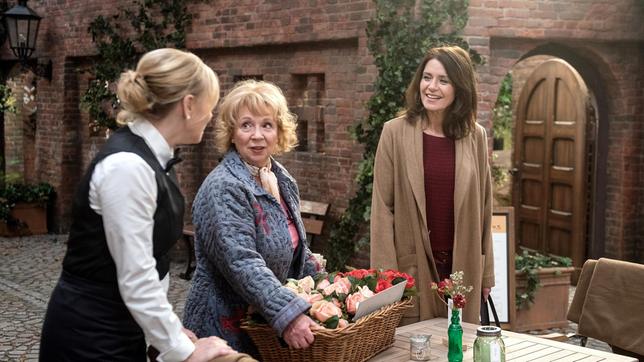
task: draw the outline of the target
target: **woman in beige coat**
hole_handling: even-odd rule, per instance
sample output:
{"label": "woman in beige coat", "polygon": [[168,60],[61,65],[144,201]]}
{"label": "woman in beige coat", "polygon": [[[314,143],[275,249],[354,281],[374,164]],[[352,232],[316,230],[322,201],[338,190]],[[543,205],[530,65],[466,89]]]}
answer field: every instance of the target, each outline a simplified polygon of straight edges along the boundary
{"label": "woman in beige coat", "polygon": [[430,282],[438,282],[454,271],[464,270],[464,283],[474,288],[463,311],[464,321],[479,323],[481,296],[486,299],[494,282],[493,260],[490,223],[492,208],[491,179],[488,161],[486,130],[475,122],[477,99],[474,71],[468,53],[459,47],[441,47],[429,50],[416,72],[406,92],[406,108],[403,115],[387,122],[384,126],[376,153],[371,212],[371,266],[375,268],[394,268],[410,274],[416,278],[419,294],[414,307],[405,316],[403,324],[447,315],[447,309],[430,286]]}

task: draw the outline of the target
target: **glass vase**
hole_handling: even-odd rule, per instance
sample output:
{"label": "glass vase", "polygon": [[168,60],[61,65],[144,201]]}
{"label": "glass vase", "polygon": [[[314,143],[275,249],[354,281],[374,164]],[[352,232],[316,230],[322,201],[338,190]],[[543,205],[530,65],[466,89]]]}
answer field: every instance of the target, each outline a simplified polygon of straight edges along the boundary
{"label": "glass vase", "polygon": [[451,322],[448,328],[448,362],[459,362],[463,361],[463,349],[462,342],[463,330],[461,325],[459,316],[460,310],[456,308],[452,308]]}

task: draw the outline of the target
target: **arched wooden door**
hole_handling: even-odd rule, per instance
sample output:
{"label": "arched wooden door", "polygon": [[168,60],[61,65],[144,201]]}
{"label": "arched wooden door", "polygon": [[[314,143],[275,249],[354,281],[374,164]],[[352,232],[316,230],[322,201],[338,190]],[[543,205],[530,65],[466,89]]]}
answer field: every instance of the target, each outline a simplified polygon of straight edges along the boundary
{"label": "arched wooden door", "polygon": [[576,70],[563,60],[553,59],[540,64],[528,78],[521,92],[517,108],[513,162],[513,197],[516,217],[518,244],[544,252],[571,257],[575,266],[580,267],[586,256],[585,232],[586,228],[587,156],[585,137],[587,118],[588,89]]}

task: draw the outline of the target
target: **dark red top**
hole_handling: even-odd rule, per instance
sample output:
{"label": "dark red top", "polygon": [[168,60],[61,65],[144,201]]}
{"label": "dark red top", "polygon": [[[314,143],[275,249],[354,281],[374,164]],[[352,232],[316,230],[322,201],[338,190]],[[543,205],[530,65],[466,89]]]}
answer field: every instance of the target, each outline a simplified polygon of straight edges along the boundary
{"label": "dark red top", "polygon": [[454,239],[454,196],[455,174],[455,141],[446,137],[437,137],[423,133],[423,156],[427,223],[430,234],[431,246],[441,279],[448,277],[451,272],[452,254]]}

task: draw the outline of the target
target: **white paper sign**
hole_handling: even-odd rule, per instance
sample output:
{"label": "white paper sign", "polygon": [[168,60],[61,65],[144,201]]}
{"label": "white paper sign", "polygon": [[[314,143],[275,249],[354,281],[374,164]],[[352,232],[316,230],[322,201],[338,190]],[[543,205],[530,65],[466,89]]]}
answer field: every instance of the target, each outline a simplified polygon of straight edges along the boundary
{"label": "white paper sign", "polygon": [[[508,305],[509,298],[508,271],[508,242],[509,244],[507,225],[507,215],[494,215],[492,218],[492,232],[494,260],[495,285],[491,291],[492,299],[499,318],[499,322],[504,323],[508,323],[510,319]],[[493,317],[490,307],[488,307],[491,322]]]}
{"label": "white paper sign", "polygon": [[361,302],[357,306],[355,315],[352,320],[356,321],[360,318],[378,310],[383,307],[401,300],[404,292],[407,282],[406,280],[388,288]]}

